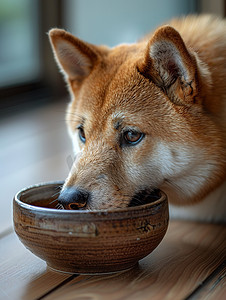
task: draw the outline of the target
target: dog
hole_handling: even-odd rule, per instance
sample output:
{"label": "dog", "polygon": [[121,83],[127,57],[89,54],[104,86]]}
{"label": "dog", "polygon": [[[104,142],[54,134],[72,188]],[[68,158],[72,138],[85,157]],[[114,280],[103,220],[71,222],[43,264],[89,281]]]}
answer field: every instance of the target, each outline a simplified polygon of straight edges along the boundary
{"label": "dog", "polygon": [[142,203],[142,199],[157,189],[164,191],[169,199],[171,217],[213,222],[226,221],[226,70],[226,21],[208,15],[192,16],[172,20],[169,24],[161,26],[155,31],[136,43],[132,44],[122,44],[112,48],[90,44],[61,29],[50,29],[49,36],[56,61],[66,80],[71,97],[67,112],[67,122],[69,131],[77,157],[60,193],[59,201],[65,208],[78,209],[107,209],[122,208]]}

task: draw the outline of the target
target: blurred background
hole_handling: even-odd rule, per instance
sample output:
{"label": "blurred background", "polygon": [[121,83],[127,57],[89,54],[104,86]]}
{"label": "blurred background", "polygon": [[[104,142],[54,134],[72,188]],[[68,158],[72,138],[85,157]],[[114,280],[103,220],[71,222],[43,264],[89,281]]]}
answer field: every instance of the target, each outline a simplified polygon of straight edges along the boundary
{"label": "blurred background", "polygon": [[225,0],[123,0],[31,0],[0,0],[0,147],[0,185],[1,189],[0,198],[1,209],[0,216],[0,226],[3,232],[11,229],[12,217],[12,198],[19,189],[38,182],[62,179],[66,177],[73,159],[71,144],[67,134],[64,114],[69,98],[63,81],[54,61],[47,35],[49,29],[55,27],[64,28],[80,38],[92,43],[112,46],[124,42],[134,42],[147,33],[171,18],[192,13],[213,13],[225,18],[226,7]]}

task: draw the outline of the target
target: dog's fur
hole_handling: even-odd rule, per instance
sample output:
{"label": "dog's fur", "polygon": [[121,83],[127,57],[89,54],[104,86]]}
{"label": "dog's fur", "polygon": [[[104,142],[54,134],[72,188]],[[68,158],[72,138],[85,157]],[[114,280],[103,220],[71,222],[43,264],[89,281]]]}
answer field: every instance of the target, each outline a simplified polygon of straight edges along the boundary
{"label": "dog's fur", "polygon": [[[226,174],[226,22],[211,16],[189,16],[181,19],[176,19],[158,29],[152,34],[135,44],[123,44],[111,49],[104,46],[96,46],[82,41],[64,30],[52,29],[49,34],[56,59],[65,76],[72,98],[67,114],[68,127],[74,144],[75,151],[82,149],[72,168],[63,189],[73,186],[89,193],[87,207],[93,209],[119,207],[127,207],[134,197],[143,191],[150,191],[158,187],[165,191],[173,208],[172,214],[176,216],[202,220],[222,221],[226,219],[226,186],[225,182]],[[128,133],[143,134],[137,144],[128,143],[124,136]],[[87,140],[78,139],[79,132]]]}

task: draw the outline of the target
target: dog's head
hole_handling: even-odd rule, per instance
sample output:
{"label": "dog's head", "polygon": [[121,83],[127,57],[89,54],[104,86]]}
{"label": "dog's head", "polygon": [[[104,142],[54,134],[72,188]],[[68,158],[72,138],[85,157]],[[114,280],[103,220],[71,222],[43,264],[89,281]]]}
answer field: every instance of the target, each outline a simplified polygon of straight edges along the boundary
{"label": "dog's head", "polygon": [[[115,207],[125,207],[137,203],[156,188],[162,188],[168,195],[171,201],[175,202],[195,200],[207,192],[202,183],[214,172],[214,167],[210,162],[215,159],[217,143],[208,148],[209,140],[206,130],[216,130],[212,122],[204,112],[202,98],[209,85],[209,74],[204,64],[200,64],[195,54],[188,50],[178,32],[170,26],[164,26],[157,30],[150,40],[130,45],[121,45],[111,49],[104,46],[95,46],[82,41],[63,30],[56,29],[50,30],[50,37],[56,60],[66,79],[72,99],[67,112],[67,121],[77,157],[61,192],[60,200],[64,205],[72,208],[87,207],[91,209]],[[209,160],[208,169],[205,165]]]}

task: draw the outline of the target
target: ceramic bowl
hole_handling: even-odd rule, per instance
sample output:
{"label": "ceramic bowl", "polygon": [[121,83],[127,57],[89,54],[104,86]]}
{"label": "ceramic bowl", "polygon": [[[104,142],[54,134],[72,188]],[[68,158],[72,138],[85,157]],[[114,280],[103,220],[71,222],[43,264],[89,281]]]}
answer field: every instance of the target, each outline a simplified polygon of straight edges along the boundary
{"label": "ceramic bowl", "polygon": [[152,252],[157,246],[163,238],[166,232],[168,224],[168,204],[166,195],[162,192],[158,191],[159,199],[147,204],[134,207],[130,207],[122,209],[88,211],[90,210],[60,210],[53,208],[56,204],[56,194],[63,182],[53,182],[32,186],[22,190],[14,197],[14,228],[20,240],[29,250],[42,259],[46,261],[47,265],[53,269],[65,272],[83,274],[106,273],[119,271],[131,268],[140,260]]}

